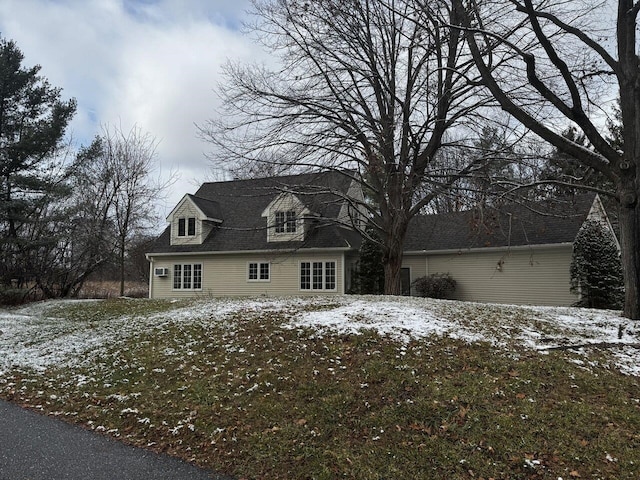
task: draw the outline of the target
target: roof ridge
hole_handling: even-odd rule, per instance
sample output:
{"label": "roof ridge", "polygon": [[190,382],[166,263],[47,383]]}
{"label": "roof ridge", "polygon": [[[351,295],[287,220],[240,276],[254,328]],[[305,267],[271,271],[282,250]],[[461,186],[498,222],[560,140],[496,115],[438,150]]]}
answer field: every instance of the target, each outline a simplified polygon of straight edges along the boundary
{"label": "roof ridge", "polygon": [[422,218],[426,217],[449,216],[468,214],[472,214],[482,209],[497,213],[508,213],[509,209],[513,207],[519,207],[530,210],[536,206],[560,206],[562,201],[570,204],[574,204],[580,201],[584,201],[588,200],[592,202],[597,194],[597,192],[588,192],[583,192],[573,195],[567,195],[559,197],[551,197],[535,200],[514,201],[496,206],[492,205],[476,205],[470,208],[463,210],[435,213],[430,213],[420,214],[417,216]]}
{"label": "roof ridge", "polygon": [[306,176],[315,177],[323,175],[332,175],[336,174],[341,175],[347,175],[352,174],[356,171],[347,169],[343,170],[339,170],[331,169],[332,170],[327,170],[294,174],[280,175],[274,175],[261,177],[245,178],[218,181],[204,182],[200,185],[226,184],[235,183],[244,183],[262,181],[268,180],[287,179]]}

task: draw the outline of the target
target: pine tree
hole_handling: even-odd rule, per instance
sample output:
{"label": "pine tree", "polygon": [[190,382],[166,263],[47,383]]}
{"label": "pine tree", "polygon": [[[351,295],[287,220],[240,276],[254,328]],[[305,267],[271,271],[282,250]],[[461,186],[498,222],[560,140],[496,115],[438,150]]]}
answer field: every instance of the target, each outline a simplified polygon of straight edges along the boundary
{"label": "pine tree", "polygon": [[383,256],[382,249],[373,228],[367,228],[366,234],[363,239],[359,252],[358,286],[360,294],[370,294],[379,295],[384,292],[384,282],[385,278],[382,257]]}
{"label": "pine tree", "polygon": [[614,237],[610,230],[599,221],[587,220],[579,231],[574,243],[572,259],[570,268],[571,284],[571,291],[580,295],[580,299],[575,305],[592,308],[602,308],[617,309],[621,308],[624,300],[623,273],[619,250]]}
{"label": "pine tree", "polygon": [[[60,101],[60,89],[52,87],[45,78],[39,76],[40,66],[27,68],[22,65],[23,55],[14,42],[0,37],[0,284],[9,285],[14,278],[25,281],[25,275],[34,273],[31,258],[41,245],[55,241],[43,228],[43,216],[48,215],[52,203],[61,201],[69,192],[64,186],[60,174],[63,169],[53,159],[61,147],[67,126],[75,112],[76,105],[74,100]],[[57,223],[54,219],[51,224]]]}

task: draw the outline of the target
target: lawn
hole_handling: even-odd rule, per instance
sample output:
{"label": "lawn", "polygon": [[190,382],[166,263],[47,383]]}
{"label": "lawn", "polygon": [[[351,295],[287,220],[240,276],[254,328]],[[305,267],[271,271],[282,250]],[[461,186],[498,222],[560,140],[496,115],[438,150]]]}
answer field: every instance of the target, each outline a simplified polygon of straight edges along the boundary
{"label": "lawn", "polygon": [[417,298],[339,297],[185,301],[119,300],[39,303],[20,309],[0,311],[0,396],[131,443],[175,455],[213,470],[240,478],[479,479],[640,478],[640,327],[613,312],[563,308],[501,306],[418,299]]}

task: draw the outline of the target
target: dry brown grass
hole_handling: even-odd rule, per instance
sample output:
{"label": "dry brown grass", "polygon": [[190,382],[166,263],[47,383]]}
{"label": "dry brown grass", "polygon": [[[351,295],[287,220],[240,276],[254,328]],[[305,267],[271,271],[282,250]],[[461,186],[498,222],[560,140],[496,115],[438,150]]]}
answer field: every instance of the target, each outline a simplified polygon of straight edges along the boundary
{"label": "dry brown grass", "polygon": [[[90,281],[85,283],[79,295],[80,298],[99,298],[103,299],[112,298],[116,298],[120,296],[120,281]],[[127,281],[125,284],[125,291],[124,296],[128,297],[143,298],[148,297],[148,283],[137,281]]]}

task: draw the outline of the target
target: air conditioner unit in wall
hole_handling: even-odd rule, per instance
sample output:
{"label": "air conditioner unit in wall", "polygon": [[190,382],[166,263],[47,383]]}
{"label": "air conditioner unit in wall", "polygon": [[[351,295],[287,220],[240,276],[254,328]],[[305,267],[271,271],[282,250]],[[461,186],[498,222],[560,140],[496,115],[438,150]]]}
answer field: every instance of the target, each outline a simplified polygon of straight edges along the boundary
{"label": "air conditioner unit in wall", "polygon": [[159,267],[154,269],[154,275],[157,277],[167,277],[169,274],[169,269],[165,267]]}

